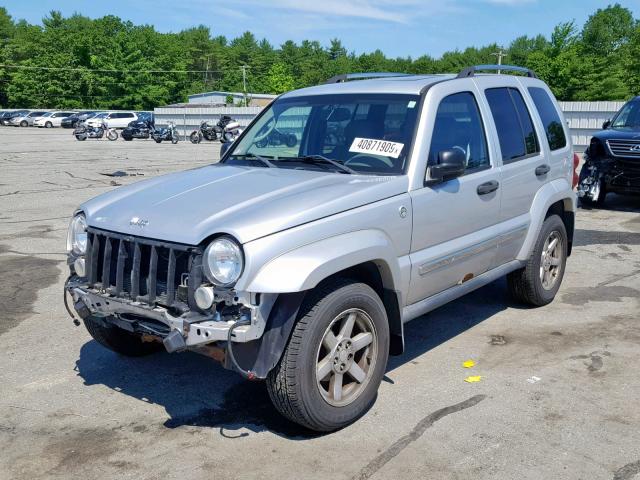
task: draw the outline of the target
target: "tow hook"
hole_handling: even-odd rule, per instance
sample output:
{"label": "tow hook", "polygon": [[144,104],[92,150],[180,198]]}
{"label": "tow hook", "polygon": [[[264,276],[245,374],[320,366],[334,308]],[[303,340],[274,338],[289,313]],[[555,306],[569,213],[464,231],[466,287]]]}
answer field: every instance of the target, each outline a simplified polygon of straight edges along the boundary
{"label": "tow hook", "polygon": [[163,343],[168,353],[173,353],[177,351],[181,351],[186,349],[186,344],[185,339],[183,335],[180,331],[174,329],[163,339]]}

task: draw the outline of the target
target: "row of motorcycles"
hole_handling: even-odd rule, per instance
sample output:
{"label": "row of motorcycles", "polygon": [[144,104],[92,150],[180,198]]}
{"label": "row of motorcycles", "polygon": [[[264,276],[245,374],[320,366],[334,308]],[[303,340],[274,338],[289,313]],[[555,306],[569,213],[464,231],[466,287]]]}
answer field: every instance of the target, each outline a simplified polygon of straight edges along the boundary
{"label": "row of motorcycles", "polygon": [[[179,139],[177,130],[173,122],[169,122],[167,127],[163,128],[156,128],[152,121],[146,120],[138,120],[130,123],[128,127],[123,130],[121,134],[122,138],[126,141],[130,141],[134,139],[147,139],[151,138],[157,143],[164,141],[169,141],[173,144],[177,144]],[[106,136],[108,140],[113,141],[117,140],[119,135],[116,129],[107,127],[107,123],[103,122],[98,126],[93,126],[83,123],[77,126],[73,133],[77,140],[83,141],[89,138],[100,139]]]}
{"label": "row of motorcycles", "polygon": [[[234,120],[229,116],[223,115],[216,124],[205,121],[201,122],[199,129],[192,132],[189,137],[190,141],[195,144],[200,144],[203,140],[212,141],[219,141],[223,143],[232,143],[239,137],[243,130],[238,122]],[[130,141],[134,139],[147,139],[151,138],[157,143],[170,140],[172,144],[178,143],[178,134],[174,122],[169,122],[167,128],[156,128],[152,120],[139,120],[130,123],[120,134],[125,141]],[[117,140],[119,135],[117,130],[110,127],[103,121],[100,126],[93,126],[83,123],[77,126],[73,133],[77,140],[83,141],[89,138],[100,139],[104,137],[111,141]]]}

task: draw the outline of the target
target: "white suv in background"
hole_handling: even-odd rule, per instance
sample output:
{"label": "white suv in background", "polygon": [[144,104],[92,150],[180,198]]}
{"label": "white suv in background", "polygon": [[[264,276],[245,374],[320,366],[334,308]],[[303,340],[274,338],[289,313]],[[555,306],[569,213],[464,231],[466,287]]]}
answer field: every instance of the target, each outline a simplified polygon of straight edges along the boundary
{"label": "white suv in background", "polygon": [[66,111],[61,111],[57,112],[48,112],[43,115],[34,119],[33,125],[41,128],[43,127],[47,128],[60,127],[61,125],[62,119],[70,116],[78,112]]}
{"label": "white suv in background", "polygon": [[137,120],[138,116],[135,112],[127,111],[120,111],[116,112],[109,112],[105,114],[97,116],[86,121],[86,123],[91,126],[96,127],[100,126],[103,122],[107,124],[108,128],[118,128],[122,129],[127,127],[130,122]]}

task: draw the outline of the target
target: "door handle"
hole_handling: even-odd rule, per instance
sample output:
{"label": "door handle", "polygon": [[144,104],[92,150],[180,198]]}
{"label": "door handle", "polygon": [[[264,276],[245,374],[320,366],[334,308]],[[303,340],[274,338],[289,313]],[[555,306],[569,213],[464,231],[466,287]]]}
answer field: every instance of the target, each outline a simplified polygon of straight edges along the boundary
{"label": "door handle", "polygon": [[491,193],[495,191],[499,188],[499,182],[494,180],[480,184],[477,188],[477,194],[480,195],[485,195]]}
{"label": "door handle", "polygon": [[547,174],[550,170],[551,169],[549,165],[545,164],[538,166],[535,170],[536,177],[537,176],[541,176]]}

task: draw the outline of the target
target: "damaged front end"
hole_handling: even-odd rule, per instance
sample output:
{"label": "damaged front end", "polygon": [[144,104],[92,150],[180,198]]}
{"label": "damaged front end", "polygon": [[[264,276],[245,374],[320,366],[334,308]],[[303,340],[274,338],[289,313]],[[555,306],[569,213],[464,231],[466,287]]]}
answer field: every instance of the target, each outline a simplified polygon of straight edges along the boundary
{"label": "damaged front end", "polygon": [[[71,273],[65,285],[65,294],[72,297],[74,310],[84,320],[90,317],[106,325],[119,328],[138,336],[144,341],[161,341],[169,352],[191,350],[211,356],[219,360],[228,368],[236,370],[248,377],[264,378],[273,365],[273,361],[259,356],[262,339],[278,298],[278,294],[254,294],[237,292],[230,288],[218,288],[211,284],[203,273],[203,247],[164,242],[92,228],[85,225],[86,244],[81,255],[71,247],[68,260]],[[296,315],[299,304],[294,303],[288,314]],[[233,346],[240,352],[234,355]]]}
{"label": "damaged front end", "polygon": [[612,192],[625,195],[640,194],[640,138],[630,139],[605,139],[594,136],[589,147],[585,152],[584,157],[585,162],[581,170],[577,190],[580,198],[589,203],[602,204],[607,193]]}

